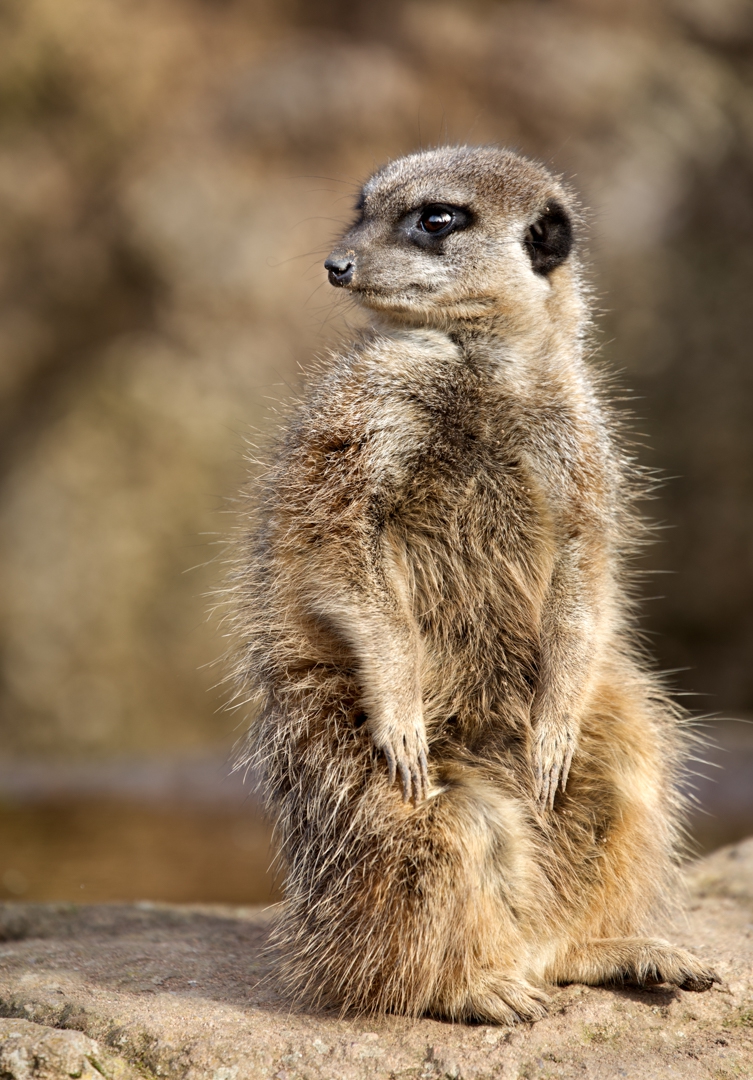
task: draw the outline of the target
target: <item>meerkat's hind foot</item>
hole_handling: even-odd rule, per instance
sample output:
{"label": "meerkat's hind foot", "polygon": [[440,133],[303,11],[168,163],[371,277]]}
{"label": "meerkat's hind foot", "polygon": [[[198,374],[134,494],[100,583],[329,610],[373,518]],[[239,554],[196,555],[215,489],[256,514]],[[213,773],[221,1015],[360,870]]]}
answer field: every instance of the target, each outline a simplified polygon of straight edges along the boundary
{"label": "meerkat's hind foot", "polygon": [[713,984],[721,981],[716,973],[691,953],[660,940],[647,938],[624,938],[595,940],[572,949],[561,971],[555,973],[557,982],[580,982],[592,985],[620,985],[651,986],[669,984],[687,991],[700,992],[709,990]]}
{"label": "meerkat's hind foot", "polygon": [[457,1019],[510,1026],[522,1022],[533,1022],[541,1019],[547,1015],[549,999],[548,995],[538,988],[522,980],[491,976],[478,989],[469,993],[456,1015]]}
{"label": "meerkat's hind foot", "polygon": [[655,960],[659,982],[673,985],[683,990],[693,992],[706,992],[714,985],[722,982],[717,973],[688,951],[661,943],[658,947],[661,951]]}

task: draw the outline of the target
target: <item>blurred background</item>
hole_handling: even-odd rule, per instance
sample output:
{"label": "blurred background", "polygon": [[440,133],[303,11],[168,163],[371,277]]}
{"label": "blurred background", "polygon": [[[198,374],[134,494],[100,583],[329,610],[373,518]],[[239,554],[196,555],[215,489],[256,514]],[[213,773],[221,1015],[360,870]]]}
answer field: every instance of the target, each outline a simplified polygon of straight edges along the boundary
{"label": "blurred background", "polygon": [[365,176],[389,157],[441,142],[499,142],[541,159],[573,182],[590,212],[585,248],[597,300],[601,357],[628,390],[644,463],[661,468],[666,482],[648,512],[663,526],[645,562],[647,594],[644,624],[658,660],[694,712],[714,714],[705,731],[719,743],[704,754],[693,830],[700,850],[753,831],[753,569],[753,0],[464,0],[349,0],[0,0],[0,897],[67,900],[138,899],[254,902],[273,896],[268,835],[252,793],[228,766],[239,717],[221,710],[221,629],[206,614],[223,574],[221,540],[233,527],[233,495],[242,483],[244,440],[274,425],[274,403],[298,383],[300,369],[359,318],[327,285],[321,264]]}

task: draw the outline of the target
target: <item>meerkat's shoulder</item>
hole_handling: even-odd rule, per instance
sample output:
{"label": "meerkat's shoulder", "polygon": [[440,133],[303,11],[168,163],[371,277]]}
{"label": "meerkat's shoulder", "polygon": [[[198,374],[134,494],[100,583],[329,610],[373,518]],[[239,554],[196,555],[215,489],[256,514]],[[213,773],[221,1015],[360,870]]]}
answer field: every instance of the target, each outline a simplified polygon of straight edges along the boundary
{"label": "meerkat's shoulder", "polygon": [[376,329],[362,333],[351,343],[339,350],[333,351],[315,370],[309,384],[310,390],[329,392],[333,385],[361,378],[388,381],[391,377],[420,372],[426,366],[432,370],[455,364],[462,360],[461,350],[446,332],[432,328],[391,328],[386,330]]}
{"label": "meerkat's shoulder", "polygon": [[344,409],[355,410],[363,417],[379,412],[384,402],[420,392],[420,386],[439,382],[463,363],[462,351],[445,332],[432,329],[396,329],[385,331],[374,330],[360,335],[355,341],[331,352],[310,369],[305,379],[303,391],[293,412],[293,422],[308,422],[318,416],[324,418]]}
{"label": "meerkat's shoulder", "polygon": [[309,455],[319,449],[352,444],[353,440],[377,437],[377,443],[399,434],[399,440],[405,449],[426,422],[417,404],[428,392],[462,364],[461,349],[444,333],[433,329],[419,330],[394,329],[385,331],[373,330],[359,334],[353,341],[320,357],[305,373],[302,390],[295,398],[281,404],[283,416],[277,437],[267,449],[268,459],[276,460],[276,466],[268,471],[271,480],[279,479],[280,471],[288,471],[300,455]]}

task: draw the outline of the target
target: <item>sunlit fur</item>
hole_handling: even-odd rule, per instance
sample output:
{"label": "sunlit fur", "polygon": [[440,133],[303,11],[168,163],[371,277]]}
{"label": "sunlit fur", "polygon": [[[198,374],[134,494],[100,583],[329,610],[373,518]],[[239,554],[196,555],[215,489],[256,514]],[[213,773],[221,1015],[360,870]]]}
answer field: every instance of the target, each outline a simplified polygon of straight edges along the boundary
{"label": "sunlit fur", "polygon": [[[589,316],[575,254],[546,275],[534,273],[523,238],[552,198],[578,219],[571,194],[546,169],[496,148],[444,148],[395,161],[367,181],[362,215],[334,251],[355,261],[350,293],[377,314],[375,328],[315,369],[303,401],[292,407],[262,477],[250,492],[248,526],[239,539],[231,582],[237,699],[258,704],[241,760],[254,768],[275,821],[285,875],[285,899],[278,926],[280,983],[298,999],[350,1009],[502,1022],[542,1016],[546,983],[668,982],[693,990],[708,989],[714,974],[691,955],[643,935],[675,888],[675,857],[682,804],[676,789],[684,750],[683,720],[636,648],[624,564],[641,531],[631,505],[640,485],[583,348]],[[469,207],[473,225],[449,235],[439,254],[405,239],[404,216],[427,202]],[[421,777],[421,748],[427,747],[428,786]]]}

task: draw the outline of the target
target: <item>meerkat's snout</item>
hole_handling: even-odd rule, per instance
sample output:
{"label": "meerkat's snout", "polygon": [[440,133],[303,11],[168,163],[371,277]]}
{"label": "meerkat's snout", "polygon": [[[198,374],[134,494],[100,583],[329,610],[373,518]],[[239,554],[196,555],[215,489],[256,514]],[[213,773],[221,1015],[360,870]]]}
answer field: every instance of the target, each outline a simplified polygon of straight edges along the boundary
{"label": "meerkat's snout", "polygon": [[329,282],[336,287],[343,287],[349,284],[352,279],[355,266],[354,262],[351,258],[345,257],[335,257],[333,252],[325,262],[324,265],[328,272]]}

